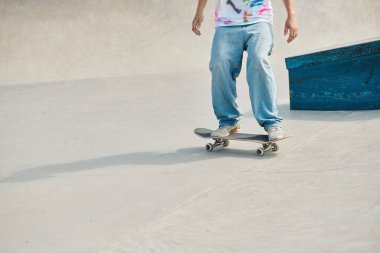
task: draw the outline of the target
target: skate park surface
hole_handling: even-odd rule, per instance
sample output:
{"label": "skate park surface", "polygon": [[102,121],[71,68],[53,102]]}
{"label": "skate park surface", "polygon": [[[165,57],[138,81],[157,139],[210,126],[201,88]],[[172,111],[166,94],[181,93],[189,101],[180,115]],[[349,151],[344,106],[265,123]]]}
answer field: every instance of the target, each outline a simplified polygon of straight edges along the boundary
{"label": "skate park surface", "polygon": [[[209,1],[200,38],[192,34],[190,27],[197,1],[187,5],[173,1],[40,1],[0,0],[0,174],[0,252],[12,253],[35,252],[163,253],[260,252],[380,252],[380,111],[289,111],[289,90],[284,58],[324,48],[378,37],[380,3],[376,1],[296,1],[300,34],[294,44],[287,44],[282,34],[285,12],[280,1],[272,1],[275,12],[275,46],[271,59],[277,82],[279,112],[284,118],[284,129],[295,137],[279,142],[280,151],[259,157],[254,153],[259,144],[232,141],[229,148],[208,154],[203,147],[208,142],[193,135],[193,129],[199,127],[216,128],[217,124],[212,111],[208,65],[213,31],[213,1]],[[245,54],[242,72],[237,80],[239,105],[243,115],[241,132],[264,133],[252,116],[245,78]]]}

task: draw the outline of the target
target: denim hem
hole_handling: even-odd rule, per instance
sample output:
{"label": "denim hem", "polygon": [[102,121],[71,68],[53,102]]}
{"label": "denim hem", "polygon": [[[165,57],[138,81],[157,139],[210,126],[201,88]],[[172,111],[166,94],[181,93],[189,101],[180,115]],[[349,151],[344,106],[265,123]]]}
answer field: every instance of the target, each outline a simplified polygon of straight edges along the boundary
{"label": "denim hem", "polygon": [[239,124],[240,121],[235,121],[237,122],[232,122],[230,123],[231,122],[224,123],[220,123],[219,121],[219,127],[224,126],[237,126],[235,125]]}

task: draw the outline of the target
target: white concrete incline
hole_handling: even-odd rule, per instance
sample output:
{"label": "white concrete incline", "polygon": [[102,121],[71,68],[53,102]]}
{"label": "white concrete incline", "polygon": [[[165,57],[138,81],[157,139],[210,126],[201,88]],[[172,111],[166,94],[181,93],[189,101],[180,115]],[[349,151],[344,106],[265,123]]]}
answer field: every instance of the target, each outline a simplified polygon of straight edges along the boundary
{"label": "white concrete incline", "polygon": [[[53,39],[46,44],[45,53],[31,52],[39,46],[26,38],[44,36],[10,28],[11,18],[26,28],[28,20],[15,12],[32,13],[44,18],[47,25],[61,13],[61,18],[72,12],[75,23],[85,25],[76,13],[86,12],[92,21],[99,19],[114,24],[122,24],[121,11],[130,6],[138,9],[139,3],[130,1],[95,1],[98,7],[88,1],[67,1],[60,10],[58,1],[2,1],[2,31],[8,31],[8,41],[17,41],[25,46],[17,57],[13,54],[16,48],[2,41],[1,59],[8,57],[7,63],[1,61],[2,80],[0,92],[0,253],[39,253],[43,252],[66,253],[212,253],[343,252],[380,252],[380,111],[346,111],[326,112],[289,110],[288,83],[282,56],[301,52],[335,44],[369,38],[376,34],[374,21],[378,22],[373,13],[378,13],[379,4],[372,1],[355,1],[366,5],[352,9],[351,3],[340,1],[322,1],[320,6],[299,0],[298,11],[309,10],[307,14],[299,14],[304,27],[311,27],[312,31],[305,31],[307,38],[299,38],[304,43],[287,47],[281,40],[281,28],[276,28],[279,48],[272,58],[277,80],[280,115],[285,118],[284,129],[295,136],[280,143],[280,151],[260,157],[255,156],[256,143],[231,142],[230,148],[208,154],[203,148],[207,141],[196,137],[192,132],[195,127],[216,127],[210,100],[210,76],[207,68],[208,56],[198,57],[197,43],[204,43],[198,50],[208,53],[209,34],[185,44],[180,51],[172,44],[173,51],[155,54],[146,74],[139,68],[148,62],[138,62],[139,51],[133,54],[130,47],[118,54],[119,39],[134,46],[137,51],[144,31],[137,31],[137,37],[122,36],[109,44],[117,59],[108,54],[102,41],[90,45],[99,50],[90,55],[73,45],[77,53],[67,52],[70,47]],[[244,69],[238,80],[239,105],[243,113],[242,132],[263,132],[251,116]],[[324,39],[310,35],[323,29],[315,24],[317,19],[321,22],[336,23],[335,27],[345,27],[344,22],[363,25],[368,29],[343,31],[336,36],[327,25]],[[59,18],[61,26],[48,28],[57,38],[60,29],[74,29],[75,24]],[[166,23],[178,17],[164,7],[162,2],[154,1],[160,11],[173,14]],[[77,35],[84,38],[102,36],[103,26],[99,24],[97,35],[90,33]],[[174,70],[167,71],[158,63],[160,56]],[[357,10],[368,10],[367,19],[358,19]],[[58,60],[49,61],[61,46],[64,50]],[[333,7],[342,7],[337,16],[348,20],[335,19]],[[162,39],[185,41],[176,34]],[[150,49],[157,53],[164,44],[157,36],[159,46]],[[182,55],[194,57],[183,62],[177,56]],[[30,30],[35,32],[43,27],[30,25]],[[66,63],[64,72],[59,69],[60,63]],[[192,10],[183,15],[191,20]],[[122,63],[132,68],[123,72]],[[143,7],[149,6],[148,1],[140,1]],[[281,14],[275,24],[282,25]],[[82,59],[82,53],[91,57],[86,60]],[[274,4],[280,10],[280,1]],[[110,34],[118,29],[112,26]],[[162,12],[151,15],[165,16]]]}

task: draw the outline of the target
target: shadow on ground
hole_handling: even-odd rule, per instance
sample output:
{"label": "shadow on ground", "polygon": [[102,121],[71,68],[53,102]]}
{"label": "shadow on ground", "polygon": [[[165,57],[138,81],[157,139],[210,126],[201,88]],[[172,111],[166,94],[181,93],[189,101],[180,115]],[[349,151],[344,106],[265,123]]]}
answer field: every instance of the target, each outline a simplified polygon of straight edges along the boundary
{"label": "shadow on ground", "polygon": [[55,176],[60,174],[77,172],[114,166],[127,165],[169,165],[196,162],[200,161],[230,157],[245,159],[270,159],[276,157],[277,153],[268,152],[265,156],[261,157],[257,156],[255,150],[227,149],[218,150],[211,153],[206,152],[204,148],[198,147],[189,147],[187,148],[179,149],[173,152],[166,153],[152,152],[140,152],[111,156],[110,156],[59,164],[52,164],[35,167],[18,172],[8,177],[1,179],[0,183],[12,183],[36,180]]}

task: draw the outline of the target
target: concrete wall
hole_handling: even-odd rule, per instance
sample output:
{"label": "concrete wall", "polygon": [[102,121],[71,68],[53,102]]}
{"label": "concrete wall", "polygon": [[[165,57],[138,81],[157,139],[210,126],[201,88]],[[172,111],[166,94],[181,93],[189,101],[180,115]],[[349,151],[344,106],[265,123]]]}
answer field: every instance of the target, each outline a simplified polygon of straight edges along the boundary
{"label": "concrete wall", "polygon": [[[135,75],[168,72],[207,71],[214,26],[213,19],[213,0],[209,0],[202,29],[203,35],[198,38],[191,33],[191,24],[197,1],[159,0],[44,0],[0,0],[0,85],[30,84],[53,81]],[[283,57],[334,45],[371,38],[379,35],[380,19],[380,0],[357,0],[353,1],[341,0],[321,0],[317,1],[303,0],[295,0],[300,28],[300,37],[294,44],[288,45],[282,36],[285,11],[280,0],[272,0],[275,11],[275,26],[276,44],[272,60],[275,64],[283,64]]]}

